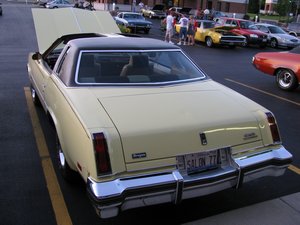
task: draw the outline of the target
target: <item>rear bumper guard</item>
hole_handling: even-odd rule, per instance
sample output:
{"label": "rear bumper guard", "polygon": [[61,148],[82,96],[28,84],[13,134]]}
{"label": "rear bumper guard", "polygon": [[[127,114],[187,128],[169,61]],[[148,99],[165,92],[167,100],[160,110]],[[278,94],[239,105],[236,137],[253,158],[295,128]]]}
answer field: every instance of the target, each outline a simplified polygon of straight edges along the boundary
{"label": "rear bumper guard", "polygon": [[261,177],[270,176],[281,176],[292,161],[292,156],[282,145],[281,148],[248,157],[237,158],[233,160],[235,165],[220,169],[190,176],[184,176],[177,170],[162,174],[155,174],[146,176],[123,179],[118,179],[106,182],[96,182],[89,178],[87,184],[87,192],[98,215],[102,218],[108,218],[117,216],[119,212],[127,209],[170,202],[177,204],[182,200],[190,198],[197,197],[213,193],[232,187],[238,188],[244,183]]}

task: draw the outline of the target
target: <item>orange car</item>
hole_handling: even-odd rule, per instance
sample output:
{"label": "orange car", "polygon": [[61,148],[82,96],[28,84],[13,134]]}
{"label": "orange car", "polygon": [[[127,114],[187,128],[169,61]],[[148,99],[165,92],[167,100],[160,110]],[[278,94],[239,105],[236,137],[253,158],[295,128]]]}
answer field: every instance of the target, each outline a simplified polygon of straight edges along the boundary
{"label": "orange car", "polygon": [[285,90],[290,91],[295,89],[299,86],[300,80],[300,46],[286,52],[264,52],[258,53],[253,57],[252,62],[255,68],[267,74],[271,75],[276,76],[276,82],[279,88]]}

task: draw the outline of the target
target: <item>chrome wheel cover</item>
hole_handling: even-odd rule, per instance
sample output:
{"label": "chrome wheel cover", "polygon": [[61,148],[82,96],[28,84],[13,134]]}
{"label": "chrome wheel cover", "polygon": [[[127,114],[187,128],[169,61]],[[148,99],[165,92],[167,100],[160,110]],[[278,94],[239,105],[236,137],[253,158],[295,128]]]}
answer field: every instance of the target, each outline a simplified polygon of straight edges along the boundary
{"label": "chrome wheel cover", "polygon": [[282,70],[278,76],[278,82],[281,87],[286,88],[290,87],[292,83],[293,77],[293,76],[289,71],[285,70],[283,72]]}
{"label": "chrome wheel cover", "polygon": [[277,46],[277,41],[274,39],[272,39],[270,43],[270,44],[272,48],[276,48]]}
{"label": "chrome wheel cover", "polygon": [[65,167],[65,163],[66,163],[64,154],[60,146],[58,146],[59,150],[58,148],[58,154],[60,166],[63,168]]}
{"label": "chrome wheel cover", "polygon": [[209,36],[206,40],[206,45],[209,47],[213,46],[212,45],[212,40]]}
{"label": "chrome wheel cover", "polygon": [[31,88],[31,95],[33,100],[37,99],[36,98],[36,92],[34,88]]}

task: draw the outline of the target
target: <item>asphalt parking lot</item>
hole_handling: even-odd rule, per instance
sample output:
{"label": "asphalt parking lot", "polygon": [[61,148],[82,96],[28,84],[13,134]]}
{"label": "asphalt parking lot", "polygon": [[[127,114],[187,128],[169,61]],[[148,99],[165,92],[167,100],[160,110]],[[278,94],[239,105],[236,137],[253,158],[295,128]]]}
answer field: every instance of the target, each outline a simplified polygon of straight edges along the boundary
{"label": "asphalt parking lot", "polygon": [[[77,185],[71,185],[62,180],[57,170],[55,154],[54,155],[55,141],[54,133],[42,109],[33,107],[28,94],[29,83],[26,66],[28,52],[37,50],[37,43],[29,4],[7,2],[3,0],[3,15],[0,19],[0,88],[0,100],[1,104],[0,113],[0,177],[0,224],[7,225],[39,225],[70,224],[79,225],[114,224],[265,224],[299,224],[299,208],[292,203],[299,198],[300,184],[299,170],[300,166],[299,120],[300,102],[300,88],[293,92],[284,92],[275,87],[274,79],[257,71],[251,64],[251,59],[253,55],[262,50],[257,48],[238,48],[234,49],[220,48],[214,48],[210,49],[201,44],[194,46],[182,46],[186,53],[213,79],[237,91],[271,110],[275,115],[278,121],[284,145],[295,157],[292,166],[283,177],[260,180],[244,185],[242,189],[236,190],[228,190],[212,195],[186,201],[178,206],[168,204],[132,210],[122,213],[118,218],[111,220],[100,220],[96,215],[87,198],[84,183],[79,181]],[[154,27],[148,37],[163,39],[163,33],[158,28],[159,21],[153,19]],[[256,223],[253,217],[266,219],[261,223]],[[249,220],[231,222],[229,218],[237,220],[241,217]],[[280,212],[291,218],[286,220]],[[263,51],[280,51],[268,48]],[[283,207],[282,202],[288,203]],[[277,219],[276,215],[283,219]]]}

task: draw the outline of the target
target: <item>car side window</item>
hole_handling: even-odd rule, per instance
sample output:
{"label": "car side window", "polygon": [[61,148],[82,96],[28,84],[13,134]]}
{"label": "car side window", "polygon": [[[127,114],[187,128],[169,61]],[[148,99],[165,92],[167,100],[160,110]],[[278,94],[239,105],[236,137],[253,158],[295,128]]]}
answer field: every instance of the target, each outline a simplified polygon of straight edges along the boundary
{"label": "car side window", "polygon": [[225,24],[227,25],[231,25],[232,20],[226,20]]}
{"label": "car side window", "polygon": [[62,41],[61,43],[60,43],[54,48],[49,52],[47,54],[44,59],[45,59],[45,61],[48,65],[51,70],[53,70],[57,60],[65,45]]}
{"label": "car side window", "polygon": [[260,30],[266,33],[269,33],[269,29],[263,26],[258,27],[259,29]]}

